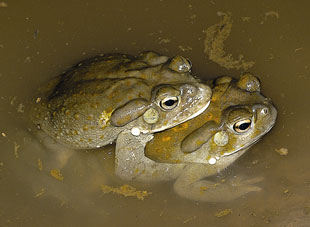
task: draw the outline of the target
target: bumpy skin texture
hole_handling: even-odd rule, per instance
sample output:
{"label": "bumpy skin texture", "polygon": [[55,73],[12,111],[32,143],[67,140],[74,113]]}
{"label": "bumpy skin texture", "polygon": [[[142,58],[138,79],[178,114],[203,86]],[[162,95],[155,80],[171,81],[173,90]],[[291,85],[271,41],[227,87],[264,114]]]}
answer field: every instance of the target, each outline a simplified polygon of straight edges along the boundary
{"label": "bumpy skin texture", "polygon": [[[154,140],[151,134],[140,139],[140,145],[136,143],[137,138],[123,133],[118,137],[116,149],[116,174],[125,180],[159,181],[176,179],[174,186],[175,191],[182,197],[194,200],[218,202],[232,200],[252,191],[260,191],[259,187],[252,185],[262,180],[262,178],[244,180],[236,178],[233,182],[227,181],[219,184],[203,179],[217,173],[231,164],[272,128],[276,119],[277,112],[271,101],[260,94],[260,85],[258,79],[250,74],[244,74],[237,82],[229,77],[222,77],[209,83],[214,85],[211,103],[207,110],[197,117],[163,132],[154,134]],[[144,143],[146,145],[144,154]]]}
{"label": "bumpy skin texture", "polygon": [[68,71],[52,80],[41,92],[33,109],[33,120],[40,128],[57,141],[74,148],[94,148],[103,146],[115,141],[119,133],[134,128],[140,133],[151,133],[164,130],[177,125],[196,116],[205,110],[210,102],[211,92],[210,87],[200,83],[193,76],[191,72],[191,63],[185,58],[181,56],[170,58],[151,52],[144,52],[137,57],[121,54],[106,54],[80,63]]}

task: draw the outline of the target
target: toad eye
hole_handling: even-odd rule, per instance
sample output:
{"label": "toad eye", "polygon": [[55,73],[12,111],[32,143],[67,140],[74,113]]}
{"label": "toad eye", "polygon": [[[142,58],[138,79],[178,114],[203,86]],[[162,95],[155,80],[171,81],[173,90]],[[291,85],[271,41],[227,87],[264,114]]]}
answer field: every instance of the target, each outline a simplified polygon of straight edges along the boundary
{"label": "toad eye", "polygon": [[175,108],[178,104],[179,100],[178,97],[168,97],[164,98],[164,99],[160,101],[160,105],[162,109],[163,108],[165,110],[171,110]]}
{"label": "toad eye", "polygon": [[268,108],[263,108],[261,111],[261,113],[265,115],[268,114],[269,110],[268,112]]}
{"label": "toad eye", "polygon": [[242,120],[238,122],[236,122],[233,126],[234,131],[238,132],[239,133],[243,133],[249,130],[251,125],[251,119],[245,119],[247,120]]}

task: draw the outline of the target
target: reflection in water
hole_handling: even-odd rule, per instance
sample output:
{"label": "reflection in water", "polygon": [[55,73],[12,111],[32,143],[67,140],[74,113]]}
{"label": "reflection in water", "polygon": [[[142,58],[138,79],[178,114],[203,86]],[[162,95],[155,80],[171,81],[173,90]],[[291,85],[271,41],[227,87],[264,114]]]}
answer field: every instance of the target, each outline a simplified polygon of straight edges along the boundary
{"label": "reflection in water", "polygon": [[[20,2],[5,2],[8,7],[0,7],[0,63],[0,111],[1,150],[0,155],[0,221],[2,226],[31,226],[38,225],[57,226],[80,225],[142,225],[146,223],[156,226],[163,224],[172,226],[185,225],[233,226],[263,226],[269,223],[273,226],[301,226],[309,221],[309,192],[310,188],[309,169],[309,124],[308,120],[309,105],[305,98],[309,96],[309,29],[306,25],[309,18],[307,1],[302,1],[297,4],[287,1],[278,2],[262,1],[253,2],[237,1],[232,2],[200,1],[161,1],[153,2],[141,1],[135,4],[118,0],[107,3],[99,1],[47,2],[32,0]],[[126,198],[113,194],[104,194],[97,189],[102,184],[118,187],[124,183],[113,176],[113,145],[104,152],[100,150],[75,152],[61,171],[62,181],[50,176],[50,166],[53,162],[51,154],[30,135],[22,117],[26,115],[17,109],[20,104],[28,107],[27,102],[41,84],[70,67],[75,62],[103,52],[137,53],[146,50],[154,50],[170,56],[180,54],[192,60],[194,73],[207,80],[224,74],[238,76],[242,72],[223,68],[208,60],[203,50],[205,35],[202,31],[217,23],[222,18],[217,16],[217,12],[230,12],[234,23],[230,36],[225,42],[225,51],[235,56],[241,53],[256,64],[250,69],[263,83],[263,93],[272,99],[278,108],[278,118],[276,126],[262,141],[251,148],[246,155],[229,168],[215,176],[214,181],[236,176],[265,177],[261,191],[227,203],[197,203],[182,199],[173,192],[169,182],[153,185],[135,183],[131,185],[139,190],[146,190],[153,193],[141,201],[131,197]],[[274,149],[288,148],[288,155],[282,157]],[[37,165],[41,159],[42,169]]]}

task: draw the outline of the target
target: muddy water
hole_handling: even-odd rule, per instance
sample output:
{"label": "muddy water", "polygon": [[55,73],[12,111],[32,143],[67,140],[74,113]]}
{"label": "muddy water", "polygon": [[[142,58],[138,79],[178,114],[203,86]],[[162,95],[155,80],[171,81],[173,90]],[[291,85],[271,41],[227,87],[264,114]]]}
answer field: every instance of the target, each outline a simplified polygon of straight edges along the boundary
{"label": "muddy water", "polygon": [[[309,67],[310,53],[310,26],[309,3],[300,0],[298,4],[291,1],[193,1],[84,1],[48,1],[31,0],[27,1],[0,1],[0,132],[0,226],[160,226],[304,226],[310,223],[310,177],[309,173],[310,143],[309,123],[310,71]],[[227,69],[209,60],[204,51],[205,30],[222,19],[221,12],[230,12],[233,23],[231,34],[225,42],[225,51],[237,59],[241,53],[246,61],[254,61],[255,65],[249,70],[261,78],[263,93],[274,101],[279,111],[277,124],[271,132],[228,169],[215,178],[231,178],[237,175],[247,178],[263,176],[265,180],[261,183],[262,191],[249,194],[237,200],[225,203],[214,203],[194,202],[183,199],[174,194],[171,182],[153,185],[135,184],[138,189],[152,191],[151,195],[142,200],[113,194],[104,194],[96,187],[102,183],[117,186],[125,183],[113,177],[113,145],[102,151],[77,151],[63,170],[64,179],[60,181],[50,176],[47,163],[52,158],[46,149],[29,136],[23,110],[36,88],[82,59],[104,52],[118,52],[135,54],[144,50],[155,50],[163,54],[171,55],[180,54],[188,57],[193,61],[194,72],[202,78],[209,79],[224,74],[237,77],[243,70]],[[288,155],[282,156],[274,150],[287,147]],[[226,216],[217,217],[218,212],[231,209]],[[38,158],[42,164],[42,171],[39,167]]]}

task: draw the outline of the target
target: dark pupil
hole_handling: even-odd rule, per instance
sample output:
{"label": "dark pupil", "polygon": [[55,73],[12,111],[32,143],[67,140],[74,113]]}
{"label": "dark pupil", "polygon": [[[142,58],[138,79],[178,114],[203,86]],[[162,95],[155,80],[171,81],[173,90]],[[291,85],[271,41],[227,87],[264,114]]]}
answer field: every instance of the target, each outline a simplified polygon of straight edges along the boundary
{"label": "dark pupil", "polygon": [[239,127],[240,130],[246,130],[250,125],[250,123],[242,123]]}
{"label": "dark pupil", "polygon": [[170,106],[174,105],[175,101],[176,100],[168,100],[164,102],[166,106]]}

